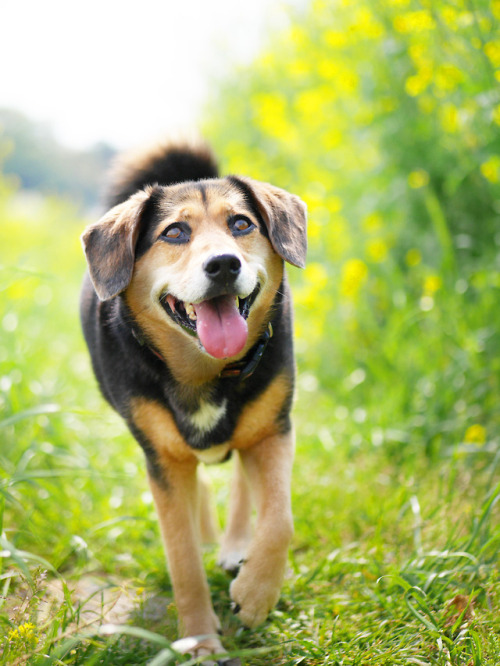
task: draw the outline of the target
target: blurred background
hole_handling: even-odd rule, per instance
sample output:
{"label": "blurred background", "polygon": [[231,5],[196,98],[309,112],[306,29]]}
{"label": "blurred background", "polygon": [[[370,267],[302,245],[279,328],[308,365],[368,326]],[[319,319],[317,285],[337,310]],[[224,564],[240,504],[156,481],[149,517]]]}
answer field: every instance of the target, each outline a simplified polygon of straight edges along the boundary
{"label": "blurred background", "polygon": [[[100,197],[109,161],[120,150],[167,133],[197,129],[212,143],[224,173],[242,173],[280,186],[302,196],[309,209],[309,259],[306,271],[290,270],[295,300],[299,399],[296,408],[303,516],[298,516],[298,534],[307,542],[309,509],[306,491],[327,493],[340,460],[369,459],[412,473],[416,465],[489,470],[485,492],[498,477],[500,346],[500,2],[496,0],[295,0],[284,3],[256,0],[241,10],[229,1],[133,4],[92,0],[80,6],[49,0],[43,3],[8,3],[2,7],[0,110],[0,418],[2,441],[0,456],[8,530],[3,536],[13,547],[45,556],[60,570],[79,560],[90,539],[105,544],[110,532],[95,532],[95,523],[115,519],[117,511],[154,519],[138,450],[100,401],[78,327],[78,288],[85,267],[78,239],[84,225],[100,216]],[[117,563],[111,553],[101,556],[100,567],[116,571]],[[153,566],[140,551],[133,553],[138,570]],[[54,484],[70,470],[79,470],[76,482]],[[341,509],[330,494],[331,511],[323,514],[324,523]],[[157,539],[149,522],[140,539]],[[325,531],[325,539],[344,541],[345,535]],[[465,497],[471,488],[465,483],[455,487]],[[113,541],[123,534],[114,524]]]}

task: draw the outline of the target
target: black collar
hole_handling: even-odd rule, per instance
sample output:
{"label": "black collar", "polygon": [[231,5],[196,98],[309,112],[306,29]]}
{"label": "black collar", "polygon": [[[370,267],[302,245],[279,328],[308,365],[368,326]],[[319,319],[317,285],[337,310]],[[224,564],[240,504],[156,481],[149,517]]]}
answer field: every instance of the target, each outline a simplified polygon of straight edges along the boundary
{"label": "black collar", "polygon": [[[226,365],[218,376],[223,379],[237,379],[240,381],[244,381],[250,377],[255,371],[261,361],[270,339],[273,335],[273,329],[270,322],[265,331],[254,346],[248,352],[243,359]],[[134,337],[141,346],[144,346],[159,359],[165,363],[163,356],[153,347],[147,343],[143,335],[132,326],[132,333]]]}
{"label": "black collar", "polygon": [[254,346],[250,350],[243,359],[229,364],[222,370],[219,376],[222,378],[236,378],[240,381],[246,380],[253,374],[260,362],[263,356],[273,332],[271,323],[269,323],[267,329]]}

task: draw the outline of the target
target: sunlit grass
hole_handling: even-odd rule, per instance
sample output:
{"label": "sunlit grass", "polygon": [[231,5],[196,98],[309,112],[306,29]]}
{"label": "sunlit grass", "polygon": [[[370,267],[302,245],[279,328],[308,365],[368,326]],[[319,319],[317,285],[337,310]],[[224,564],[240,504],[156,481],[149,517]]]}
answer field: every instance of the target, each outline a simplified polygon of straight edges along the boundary
{"label": "sunlit grass", "polygon": [[[424,312],[417,304],[395,309],[385,323],[383,340],[376,335],[377,326],[349,329],[351,312],[336,326],[327,313],[324,324],[335,342],[330,362],[315,370],[314,351],[299,345],[299,398],[295,408],[299,443],[294,477],[295,535],[283,597],[266,626],[252,633],[241,629],[230,611],[227,576],[215,567],[215,550],[206,551],[206,561],[216,609],[222,619],[227,647],[235,653],[252,649],[242,660],[250,664],[462,663],[495,664],[498,651],[498,584],[496,574],[498,545],[498,453],[491,422],[489,378],[478,360],[471,365],[468,353],[484,353],[489,338],[481,322],[490,297],[480,289],[464,309],[461,294],[452,290],[440,305],[440,287],[433,290],[434,308]],[[54,228],[50,204],[35,218],[27,216],[1,228],[2,280],[1,392],[2,596],[0,611],[3,663],[131,664],[171,662],[170,642],[176,638],[176,615],[140,450],[98,394],[83,345],[77,312],[79,282],[84,268],[77,239],[81,226],[68,209]],[[229,467],[223,466],[212,471],[217,508],[223,517]],[[113,629],[108,626],[114,594],[126,601]],[[450,344],[459,361],[457,366],[441,360]],[[460,378],[477,366],[477,380],[471,387]],[[349,354],[340,367],[351,369],[343,375],[333,362],[340,353]],[[379,355],[369,355],[369,340]],[[23,233],[29,227],[29,244]]]}
{"label": "sunlit grass", "polygon": [[[231,613],[227,576],[216,567],[216,550],[206,549],[205,558],[215,607],[224,628],[224,644],[246,664],[379,664],[496,665],[500,659],[499,514],[500,335],[498,324],[500,237],[496,231],[500,201],[498,81],[499,74],[498,3],[422,3],[416,1],[327,3],[316,0],[314,8],[220,94],[207,129],[228,171],[241,172],[291,189],[308,201],[310,216],[310,259],[306,271],[290,270],[296,306],[297,401],[295,407],[297,446],[293,493],[296,532],[282,598],[265,626],[249,633]],[[0,179],[0,664],[165,664],[184,659],[173,655],[170,645],[177,636],[176,613],[140,449],[98,393],[80,331],[77,300],[84,262],[78,238],[84,224],[69,206],[56,200],[27,201]],[[229,464],[209,470],[221,522],[228,494]]]}

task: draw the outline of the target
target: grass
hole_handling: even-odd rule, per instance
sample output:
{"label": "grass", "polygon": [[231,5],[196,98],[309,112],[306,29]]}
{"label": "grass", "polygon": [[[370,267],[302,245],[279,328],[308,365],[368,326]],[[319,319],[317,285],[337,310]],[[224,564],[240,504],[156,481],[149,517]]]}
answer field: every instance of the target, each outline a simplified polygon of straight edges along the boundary
{"label": "grass", "polygon": [[[500,486],[495,379],[488,373],[496,339],[487,321],[496,303],[485,278],[471,297],[450,289],[428,313],[410,305],[391,309],[383,323],[364,318],[347,345],[346,329],[326,320],[320,349],[331,349],[331,357],[317,359],[315,350],[299,342],[299,399],[296,404],[297,448],[293,496],[296,532],[281,601],[264,626],[253,632],[243,629],[230,611],[229,578],[216,567],[216,550],[206,549],[205,559],[215,607],[222,621],[227,649],[245,664],[432,664],[495,665],[500,659],[498,556],[500,537],[498,503]],[[82,226],[68,206],[48,199],[32,214],[18,197],[5,192],[1,200],[0,347],[0,548],[0,664],[165,664],[192,660],[175,656],[170,646],[177,636],[175,607],[140,449],[98,394],[81,337],[77,313],[79,281],[85,267],[77,239]],[[230,466],[210,469],[218,511],[223,520]],[[299,328],[307,318],[307,309],[298,305]]]}
{"label": "grass", "polygon": [[[220,87],[206,130],[229,172],[244,172],[291,189],[306,199],[310,213],[310,258],[305,272],[291,271],[295,297],[299,400],[295,407],[297,443],[293,496],[296,531],[281,600],[264,626],[249,633],[230,612],[229,579],[216,565],[216,550],[205,550],[206,566],[227,649],[248,665],[388,664],[495,665],[500,662],[499,506],[500,336],[498,325],[500,235],[497,231],[500,189],[498,80],[499,76],[498,3],[386,2],[325,3],[318,0],[257,61]],[[68,206],[52,198],[31,206],[0,178],[0,664],[164,664],[191,661],[173,654],[177,617],[141,453],[121,422],[99,396],[79,329],[77,300],[84,262],[77,238],[83,226]],[[230,465],[210,469],[217,507],[223,522]]]}

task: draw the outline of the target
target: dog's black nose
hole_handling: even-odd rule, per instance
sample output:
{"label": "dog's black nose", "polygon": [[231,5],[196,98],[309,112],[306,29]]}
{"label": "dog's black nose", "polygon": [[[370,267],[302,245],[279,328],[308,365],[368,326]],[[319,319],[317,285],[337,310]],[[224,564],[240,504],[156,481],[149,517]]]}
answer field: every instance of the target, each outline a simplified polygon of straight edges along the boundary
{"label": "dog's black nose", "polygon": [[229,254],[224,254],[212,257],[205,262],[203,266],[205,272],[210,279],[215,283],[222,285],[226,285],[234,283],[241,270],[241,261],[237,256]]}

